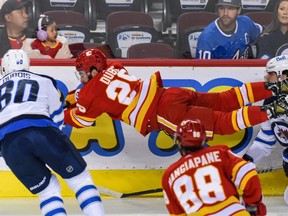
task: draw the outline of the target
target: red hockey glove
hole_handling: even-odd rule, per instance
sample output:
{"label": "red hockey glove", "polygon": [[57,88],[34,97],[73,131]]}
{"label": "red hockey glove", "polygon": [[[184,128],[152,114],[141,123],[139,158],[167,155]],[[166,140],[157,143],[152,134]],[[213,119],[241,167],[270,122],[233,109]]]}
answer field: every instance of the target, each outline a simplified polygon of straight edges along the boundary
{"label": "red hockey glove", "polygon": [[256,204],[251,204],[249,205],[245,204],[246,209],[250,214],[252,216],[265,216],[267,213],[266,207],[264,203],[260,202],[262,203]]}

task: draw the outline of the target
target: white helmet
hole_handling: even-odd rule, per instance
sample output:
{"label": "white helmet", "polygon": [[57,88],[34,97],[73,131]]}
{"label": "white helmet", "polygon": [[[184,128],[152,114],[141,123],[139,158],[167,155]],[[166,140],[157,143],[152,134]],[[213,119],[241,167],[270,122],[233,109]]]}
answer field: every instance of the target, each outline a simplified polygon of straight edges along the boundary
{"label": "white helmet", "polygon": [[14,71],[23,70],[24,70],[28,71],[30,66],[30,60],[26,52],[20,49],[9,49],[4,55],[2,59],[1,66],[1,75],[4,76]]}
{"label": "white helmet", "polygon": [[266,65],[266,73],[273,72],[275,72],[276,73],[278,78],[280,79],[283,71],[287,71],[288,69],[288,55],[279,55],[281,56],[277,56],[269,60]]}

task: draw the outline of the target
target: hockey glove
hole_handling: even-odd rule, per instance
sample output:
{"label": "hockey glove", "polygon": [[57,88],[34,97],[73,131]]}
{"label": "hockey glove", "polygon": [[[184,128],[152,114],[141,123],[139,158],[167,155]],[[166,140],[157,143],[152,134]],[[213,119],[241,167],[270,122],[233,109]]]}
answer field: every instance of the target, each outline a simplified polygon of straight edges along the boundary
{"label": "hockey glove", "polygon": [[246,209],[250,214],[252,216],[265,216],[267,213],[266,207],[264,203],[262,202],[258,204],[251,204],[249,205],[245,204]]}
{"label": "hockey glove", "polygon": [[78,98],[78,94],[80,90],[81,89],[75,89],[77,90],[70,91],[67,95],[65,99],[65,104],[64,108],[67,108],[71,106],[75,106],[77,102]]}
{"label": "hockey glove", "polygon": [[250,155],[246,154],[244,154],[242,158],[247,161],[252,162],[254,162],[254,160]]}

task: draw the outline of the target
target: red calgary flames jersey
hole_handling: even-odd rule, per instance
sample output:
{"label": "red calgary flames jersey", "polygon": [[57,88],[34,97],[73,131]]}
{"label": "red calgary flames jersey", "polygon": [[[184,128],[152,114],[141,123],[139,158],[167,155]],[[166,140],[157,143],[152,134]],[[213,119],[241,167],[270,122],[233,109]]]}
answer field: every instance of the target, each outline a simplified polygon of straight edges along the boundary
{"label": "red calgary flames jersey", "polygon": [[166,205],[171,215],[192,215],[196,212],[200,215],[249,215],[244,206],[240,204],[237,188],[243,191],[243,198],[246,204],[258,203],[261,199],[261,187],[259,179],[256,172],[254,164],[246,161],[232,153],[227,146],[220,146],[211,147],[205,148],[187,155],[183,157],[169,167],[165,172],[162,179],[162,183]]}
{"label": "red calgary flames jersey", "polygon": [[130,75],[122,65],[118,63],[113,63],[103,72],[99,73],[90,80],[80,91],[78,96],[79,98],[75,108],[67,109],[65,112],[65,123],[75,127],[87,127],[92,125],[96,118],[103,113],[107,113],[113,120],[121,120],[135,128],[143,135],[146,135],[148,120],[155,107],[160,95],[157,87],[162,85],[161,77],[159,72],[154,73],[149,80],[142,81],[134,76]]}
{"label": "red calgary flames jersey", "polygon": [[55,58],[55,57],[57,53],[62,47],[62,43],[58,41],[57,40],[56,44],[52,47],[45,45],[46,44],[38,39],[35,39],[31,44],[32,49],[38,49],[42,55],[46,55],[52,57],[50,58]]}

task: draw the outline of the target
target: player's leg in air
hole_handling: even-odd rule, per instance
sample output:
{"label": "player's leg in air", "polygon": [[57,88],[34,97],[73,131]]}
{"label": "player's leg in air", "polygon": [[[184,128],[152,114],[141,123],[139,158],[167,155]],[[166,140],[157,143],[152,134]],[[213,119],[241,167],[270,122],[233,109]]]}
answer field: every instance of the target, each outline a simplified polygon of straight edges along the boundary
{"label": "player's leg in air", "polygon": [[[219,93],[201,93],[183,89],[171,88],[164,91],[161,96],[158,106],[157,117],[159,128],[171,134],[173,134],[178,123],[185,119],[196,118],[200,119],[204,124],[209,136],[213,137],[213,134],[231,134],[244,129],[261,123],[273,118],[277,118],[284,115],[288,114],[288,98],[286,98],[286,93],[288,93],[288,80],[284,80],[274,83],[259,82],[251,83],[246,83],[239,87],[234,87],[227,91]],[[247,104],[253,103],[273,96],[278,94],[278,99],[264,106],[244,106]],[[160,107],[166,107],[168,106],[171,108],[164,110]]]}

